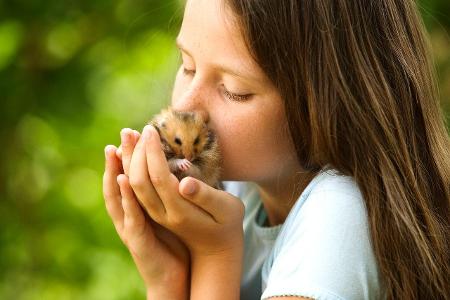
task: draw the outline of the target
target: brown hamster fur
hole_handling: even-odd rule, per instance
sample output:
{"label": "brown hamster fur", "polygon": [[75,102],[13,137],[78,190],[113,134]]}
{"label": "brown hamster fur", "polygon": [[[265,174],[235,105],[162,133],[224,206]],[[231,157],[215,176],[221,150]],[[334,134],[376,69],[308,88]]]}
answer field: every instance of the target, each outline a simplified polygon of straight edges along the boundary
{"label": "brown hamster fur", "polygon": [[207,127],[200,114],[193,112],[187,112],[175,111],[170,108],[163,110],[148,123],[155,127],[159,133],[163,149],[171,171],[180,180],[185,177],[190,176],[198,179],[213,187],[219,187],[220,167],[221,156],[215,134]]}

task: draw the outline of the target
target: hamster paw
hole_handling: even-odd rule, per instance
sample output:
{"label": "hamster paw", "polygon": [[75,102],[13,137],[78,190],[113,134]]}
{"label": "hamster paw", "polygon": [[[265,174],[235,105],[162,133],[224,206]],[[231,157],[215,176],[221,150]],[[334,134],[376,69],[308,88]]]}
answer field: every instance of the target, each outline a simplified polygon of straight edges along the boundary
{"label": "hamster paw", "polygon": [[179,170],[185,172],[192,166],[192,164],[189,160],[185,159],[177,159],[176,162],[176,164]]}

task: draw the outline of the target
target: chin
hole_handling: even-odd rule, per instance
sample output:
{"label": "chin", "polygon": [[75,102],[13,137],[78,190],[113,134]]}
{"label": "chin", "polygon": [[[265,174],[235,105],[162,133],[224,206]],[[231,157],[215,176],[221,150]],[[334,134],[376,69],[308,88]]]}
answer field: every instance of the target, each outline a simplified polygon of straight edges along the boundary
{"label": "chin", "polygon": [[223,168],[221,173],[220,180],[223,181],[243,181],[241,174],[237,174],[237,172],[233,172],[232,170],[228,170],[225,168]]}
{"label": "chin", "polygon": [[246,174],[242,173],[242,169],[241,172],[229,172],[223,171],[220,178],[221,181],[255,181],[255,178],[249,174]]}

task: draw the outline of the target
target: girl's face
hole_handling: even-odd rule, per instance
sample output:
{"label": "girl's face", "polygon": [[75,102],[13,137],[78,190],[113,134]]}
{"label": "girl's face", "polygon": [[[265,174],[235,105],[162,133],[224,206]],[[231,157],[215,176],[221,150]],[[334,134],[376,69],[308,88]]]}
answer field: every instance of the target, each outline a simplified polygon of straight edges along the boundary
{"label": "girl's face", "polygon": [[288,133],[283,103],[279,93],[252,58],[245,45],[239,29],[233,23],[232,13],[224,8],[222,0],[189,0],[186,4],[185,14],[177,42],[182,58],[182,63],[177,74],[172,99],[172,107],[177,110],[192,110],[200,112],[209,122],[209,126],[214,130],[218,138],[223,158],[223,180],[237,180],[252,181],[262,184],[270,184],[288,178],[300,169],[295,156],[295,151]]}

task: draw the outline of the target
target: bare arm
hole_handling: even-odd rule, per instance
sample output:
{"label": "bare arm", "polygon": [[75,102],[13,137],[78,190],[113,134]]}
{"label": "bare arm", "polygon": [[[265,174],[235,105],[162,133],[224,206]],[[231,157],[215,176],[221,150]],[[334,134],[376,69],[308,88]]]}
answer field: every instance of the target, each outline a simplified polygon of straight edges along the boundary
{"label": "bare arm", "polygon": [[[147,168],[144,163],[137,164],[133,170],[133,160],[130,170],[130,183],[138,198],[151,218],[177,236],[187,247],[190,253],[191,271],[191,282],[190,291],[191,299],[239,299],[240,284],[243,250],[243,231],[242,224],[244,213],[244,206],[240,200],[230,194],[212,187],[199,180],[187,176],[180,182],[171,172],[160,144],[160,139],[154,128],[150,126],[145,126],[142,143],[146,145],[145,149],[137,146],[133,158],[135,154],[139,157],[146,156]],[[150,181],[155,190],[147,191],[143,187],[150,185],[146,182]]]}
{"label": "bare arm", "polygon": [[223,300],[239,299],[240,291],[240,284],[242,264],[242,253],[238,250],[233,250],[229,253],[225,253],[218,255],[205,256],[197,258],[193,258],[191,268],[192,275],[191,286],[191,299],[195,300],[204,299],[225,299]]}
{"label": "bare arm", "polygon": [[[147,289],[147,299],[189,299],[189,255],[188,250],[180,240],[172,233],[148,217],[142,208],[146,203],[140,202],[130,185],[128,174],[138,172],[142,165],[146,166],[145,156],[135,155],[134,148],[142,149],[142,141],[137,143],[140,134],[129,129],[123,131],[122,145],[117,149],[109,145],[106,150],[106,162],[103,186],[106,207],[120,237],[128,249],[144,282]],[[151,182],[147,182],[143,184],[147,192],[152,190]]]}

